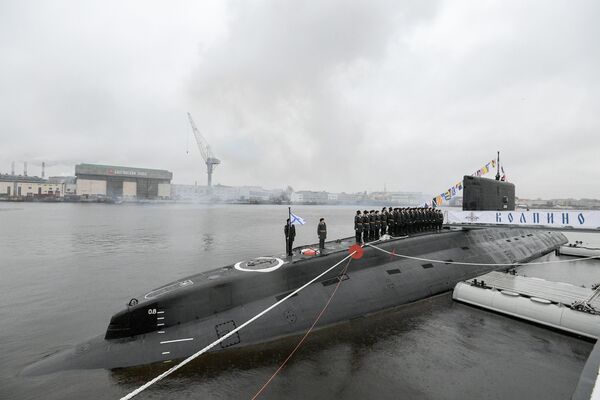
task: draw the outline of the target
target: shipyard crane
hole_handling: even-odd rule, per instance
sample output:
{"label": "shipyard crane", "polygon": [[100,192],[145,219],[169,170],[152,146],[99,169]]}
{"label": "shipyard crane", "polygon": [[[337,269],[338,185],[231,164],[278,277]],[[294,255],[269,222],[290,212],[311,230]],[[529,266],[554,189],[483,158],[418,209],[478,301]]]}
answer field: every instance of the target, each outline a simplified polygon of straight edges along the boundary
{"label": "shipyard crane", "polygon": [[215,166],[222,162],[214,156],[210,147],[210,146],[206,140],[201,134],[197,128],[194,122],[190,113],[188,111],[187,115],[195,137],[198,147],[207,167],[208,182],[207,186],[209,191],[211,190],[212,186],[212,174]]}

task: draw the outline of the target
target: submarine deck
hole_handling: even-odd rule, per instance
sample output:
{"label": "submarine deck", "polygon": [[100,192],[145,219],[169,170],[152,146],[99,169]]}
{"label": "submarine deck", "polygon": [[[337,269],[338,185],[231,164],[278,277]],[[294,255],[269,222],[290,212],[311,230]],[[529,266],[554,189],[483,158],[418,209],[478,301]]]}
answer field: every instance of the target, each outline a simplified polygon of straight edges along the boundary
{"label": "submarine deck", "polygon": [[[341,238],[325,242],[325,251],[322,255],[326,255],[330,253],[342,251],[347,251],[350,246],[356,244],[354,236],[350,237]],[[414,233],[404,236],[397,236],[399,237],[389,236],[383,240],[399,240],[423,236],[441,234],[452,232],[461,231],[467,229],[481,229],[477,227],[464,228],[459,226],[453,227],[445,226],[442,230],[438,231],[432,230]],[[292,249],[293,255],[290,260],[294,261],[308,259],[315,257],[314,255],[307,255],[302,253],[303,250],[310,249],[318,250],[319,244],[317,243],[295,247]],[[377,243],[375,241],[367,243]]]}

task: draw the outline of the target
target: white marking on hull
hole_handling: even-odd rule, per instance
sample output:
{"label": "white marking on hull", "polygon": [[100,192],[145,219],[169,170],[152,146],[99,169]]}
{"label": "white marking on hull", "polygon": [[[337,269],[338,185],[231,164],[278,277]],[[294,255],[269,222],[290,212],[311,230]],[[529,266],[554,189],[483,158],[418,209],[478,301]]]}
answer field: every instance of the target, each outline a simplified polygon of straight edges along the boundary
{"label": "white marking on hull", "polygon": [[276,260],[277,264],[275,266],[262,269],[250,269],[244,268],[240,265],[245,262],[243,261],[238,262],[234,266],[234,268],[240,271],[249,272],[263,272],[261,273],[271,272],[276,270],[280,268],[284,263],[285,262],[281,259],[276,257],[258,257],[255,259],[260,260]]}
{"label": "white marking on hull", "polygon": [[171,354],[170,353],[169,351],[168,351],[160,353],[163,355]]}
{"label": "white marking on hull", "polygon": [[192,341],[195,339],[193,338],[183,338],[185,339],[180,339],[164,341],[161,341],[160,344],[166,344],[178,342],[188,341]]}

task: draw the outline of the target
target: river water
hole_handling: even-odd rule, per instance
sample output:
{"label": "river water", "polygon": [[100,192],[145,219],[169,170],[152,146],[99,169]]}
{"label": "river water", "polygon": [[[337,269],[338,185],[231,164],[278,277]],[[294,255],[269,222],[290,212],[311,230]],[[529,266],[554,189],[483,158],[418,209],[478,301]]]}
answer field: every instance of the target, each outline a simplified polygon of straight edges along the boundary
{"label": "river water", "polygon": [[[0,203],[0,399],[117,399],[159,374],[165,366],[149,366],[119,370],[88,370],[68,371],[37,377],[18,376],[23,367],[45,356],[104,332],[112,315],[124,308],[129,299],[175,279],[253,257],[284,253],[283,227],[288,211],[286,206],[206,205],[139,205]],[[493,399],[520,398],[569,399],[593,344],[581,339],[454,302],[448,293],[389,312],[312,333],[300,350],[260,397],[266,399],[402,399]],[[272,345],[202,357],[140,395],[140,399],[250,399],[287,356],[298,339],[291,338]],[[329,239],[352,236],[354,207],[299,206],[293,210],[308,222],[297,228],[296,244],[315,243],[318,217],[326,218]],[[573,263],[521,267],[520,273],[589,286],[600,279],[600,265],[596,260]],[[600,245],[599,234],[570,234],[570,239]],[[549,254],[543,258],[551,261],[557,257]]]}

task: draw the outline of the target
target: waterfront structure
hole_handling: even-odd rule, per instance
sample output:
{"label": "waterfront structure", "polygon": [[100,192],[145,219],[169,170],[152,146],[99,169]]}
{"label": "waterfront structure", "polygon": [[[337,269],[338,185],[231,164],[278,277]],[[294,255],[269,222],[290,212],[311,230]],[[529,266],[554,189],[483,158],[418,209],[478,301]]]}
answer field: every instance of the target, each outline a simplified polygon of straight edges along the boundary
{"label": "waterfront structure", "polygon": [[236,186],[214,185],[210,189],[204,185],[194,185],[172,184],[172,196],[175,200],[194,202],[211,202],[215,201],[228,202],[257,203],[281,202],[284,194],[283,190],[279,189],[266,189],[256,186],[248,186],[234,187]]}
{"label": "waterfront structure", "polygon": [[417,204],[422,204],[426,201],[432,197],[421,192],[389,192],[390,200],[391,204],[395,204],[403,206],[413,206]]}
{"label": "waterfront structure", "polygon": [[298,191],[291,194],[291,200],[293,203],[310,204],[327,204],[329,201],[329,193],[324,191]]}
{"label": "waterfront structure", "polygon": [[62,197],[65,192],[65,184],[58,182],[52,182],[36,176],[32,177],[23,175],[18,175],[0,174],[0,197],[7,198],[35,197],[42,196],[49,196]]}
{"label": "waterfront structure", "polygon": [[88,197],[102,197],[132,199],[169,199],[171,195],[171,186],[172,172],[164,170],[117,166],[88,164],[77,164],[75,168],[75,174],[77,178],[76,191],[79,196]]}
{"label": "waterfront structure", "polygon": [[48,184],[53,185],[59,184],[64,186],[62,192],[65,195],[76,195],[76,176],[53,176],[48,178]]}
{"label": "waterfront structure", "polygon": [[352,193],[331,193],[324,191],[298,191],[291,194],[291,203],[300,204],[373,204],[413,206],[419,204],[423,204],[430,196],[420,192],[372,192],[368,194],[366,192]]}

